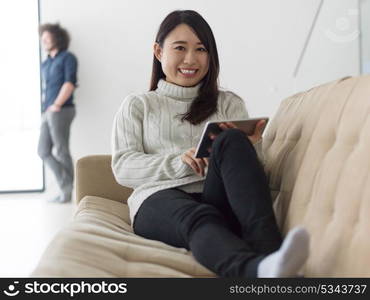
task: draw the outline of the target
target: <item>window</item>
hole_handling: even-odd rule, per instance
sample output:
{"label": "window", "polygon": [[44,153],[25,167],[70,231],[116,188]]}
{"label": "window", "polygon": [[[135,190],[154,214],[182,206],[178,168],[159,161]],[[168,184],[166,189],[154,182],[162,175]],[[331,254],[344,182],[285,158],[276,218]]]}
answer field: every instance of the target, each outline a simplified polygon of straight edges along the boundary
{"label": "window", "polygon": [[37,0],[0,0],[0,29],[1,36],[0,51],[0,93],[0,192],[41,191],[44,187],[43,164],[37,153],[37,147],[39,132],[41,104],[40,73],[40,52],[38,32],[39,20],[39,4]]}

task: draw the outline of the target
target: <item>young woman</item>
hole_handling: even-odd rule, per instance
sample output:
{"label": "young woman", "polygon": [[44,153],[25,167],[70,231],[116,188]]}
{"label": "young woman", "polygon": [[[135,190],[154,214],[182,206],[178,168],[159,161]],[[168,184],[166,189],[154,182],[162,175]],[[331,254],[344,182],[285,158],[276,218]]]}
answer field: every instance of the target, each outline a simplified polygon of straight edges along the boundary
{"label": "young woman", "polygon": [[243,100],[231,92],[218,90],[219,63],[215,39],[207,22],[195,11],[173,11],[164,20],[160,26],[154,46],[153,68],[150,91],[126,96],[114,119],[112,139],[112,167],[117,183],[135,189],[128,201],[130,212],[131,225],[135,233],[149,239],[158,240],[174,246],[189,249],[197,261],[221,277],[288,277],[295,276],[308,257],[309,238],[305,229],[298,227],[290,230],[283,243],[273,212],[268,183],[262,166],[263,158],[261,147],[261,130],[265,124],[260,122],[252,136],[247,136],[231,123],[221,124],[222,132],[214,137],[209,159],[194,159],[195,147],[206,122],[212,120],[248,118],[248,113]]}

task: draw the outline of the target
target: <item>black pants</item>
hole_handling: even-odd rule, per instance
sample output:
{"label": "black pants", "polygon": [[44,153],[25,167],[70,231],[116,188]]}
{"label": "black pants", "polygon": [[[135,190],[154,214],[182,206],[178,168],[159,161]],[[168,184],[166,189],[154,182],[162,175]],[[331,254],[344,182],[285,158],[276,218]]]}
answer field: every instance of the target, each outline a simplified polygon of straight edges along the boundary
{"label": "black pants", "polygon": [[256,277],[258,264],[266,255],[276,250],[280,247],[282,240],[274,214],[267,180],[263,168],[258,159],[257,154],[252,144],[242,131],[235,129],[227,129],[218,135],[213,144],[206,178],[203,193],[187,193],[176,188],[168,189],[157,192],[146,199],[139,209],[134,221],[134,229],[135,233],[149,239],[158,240],[177,247],[182,247],[190,250],[197,261],[221,277]]}

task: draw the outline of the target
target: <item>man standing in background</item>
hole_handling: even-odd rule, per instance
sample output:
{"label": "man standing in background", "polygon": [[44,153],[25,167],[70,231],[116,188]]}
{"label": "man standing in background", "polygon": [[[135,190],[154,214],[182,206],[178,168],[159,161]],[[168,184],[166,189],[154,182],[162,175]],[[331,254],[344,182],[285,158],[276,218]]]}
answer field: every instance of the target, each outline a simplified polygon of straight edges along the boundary
{"label": "man standing in background", "polygon": [[[42,24],[39,29],[42,44],[48,55],[46,59],[41,65],[42,83],[42,114],[40,134],[38,149],[38,155],[43,159],[44,163],[50,167],[55,176],[61,191],[60,195],[48,201],[63,203],[71,201],[73,187],[74,169],[71,155],[69,149],[70,126],[75,116],[75,107],[73,101],[73,94],[77,81],[77,60],[75,56],[67,50],[69,45],[70,39],[68,32],[57,24]],[[55,148],[55,155],[51,152]]]}

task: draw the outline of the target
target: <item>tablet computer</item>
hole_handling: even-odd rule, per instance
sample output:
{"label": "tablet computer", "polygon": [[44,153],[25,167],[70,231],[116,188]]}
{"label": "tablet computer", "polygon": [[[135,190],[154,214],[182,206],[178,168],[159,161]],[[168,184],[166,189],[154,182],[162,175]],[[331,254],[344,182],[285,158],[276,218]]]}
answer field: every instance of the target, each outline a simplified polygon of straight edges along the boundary
{"label": "tablet computer", "polygon": [[266,122],[264,127],[262,133],[266,127],[267,123],[269,119],[268,117],[261,117],[259,118],[253,118],[241,120],[230,120],[208,121],[206,124],[203,131],[199,142],[197,146],[195,154],[195,158],[209,157],[210,155],[208,149],[212,146],[213,140],[208,135],[212,133],[217,135],[223,131],[219,126],[220,123],[230,122],[234,123],[237,127],[239,129],[246,133],[246,135],[251,135],[254,133],[256,125],[260,120],[265,120]]}

